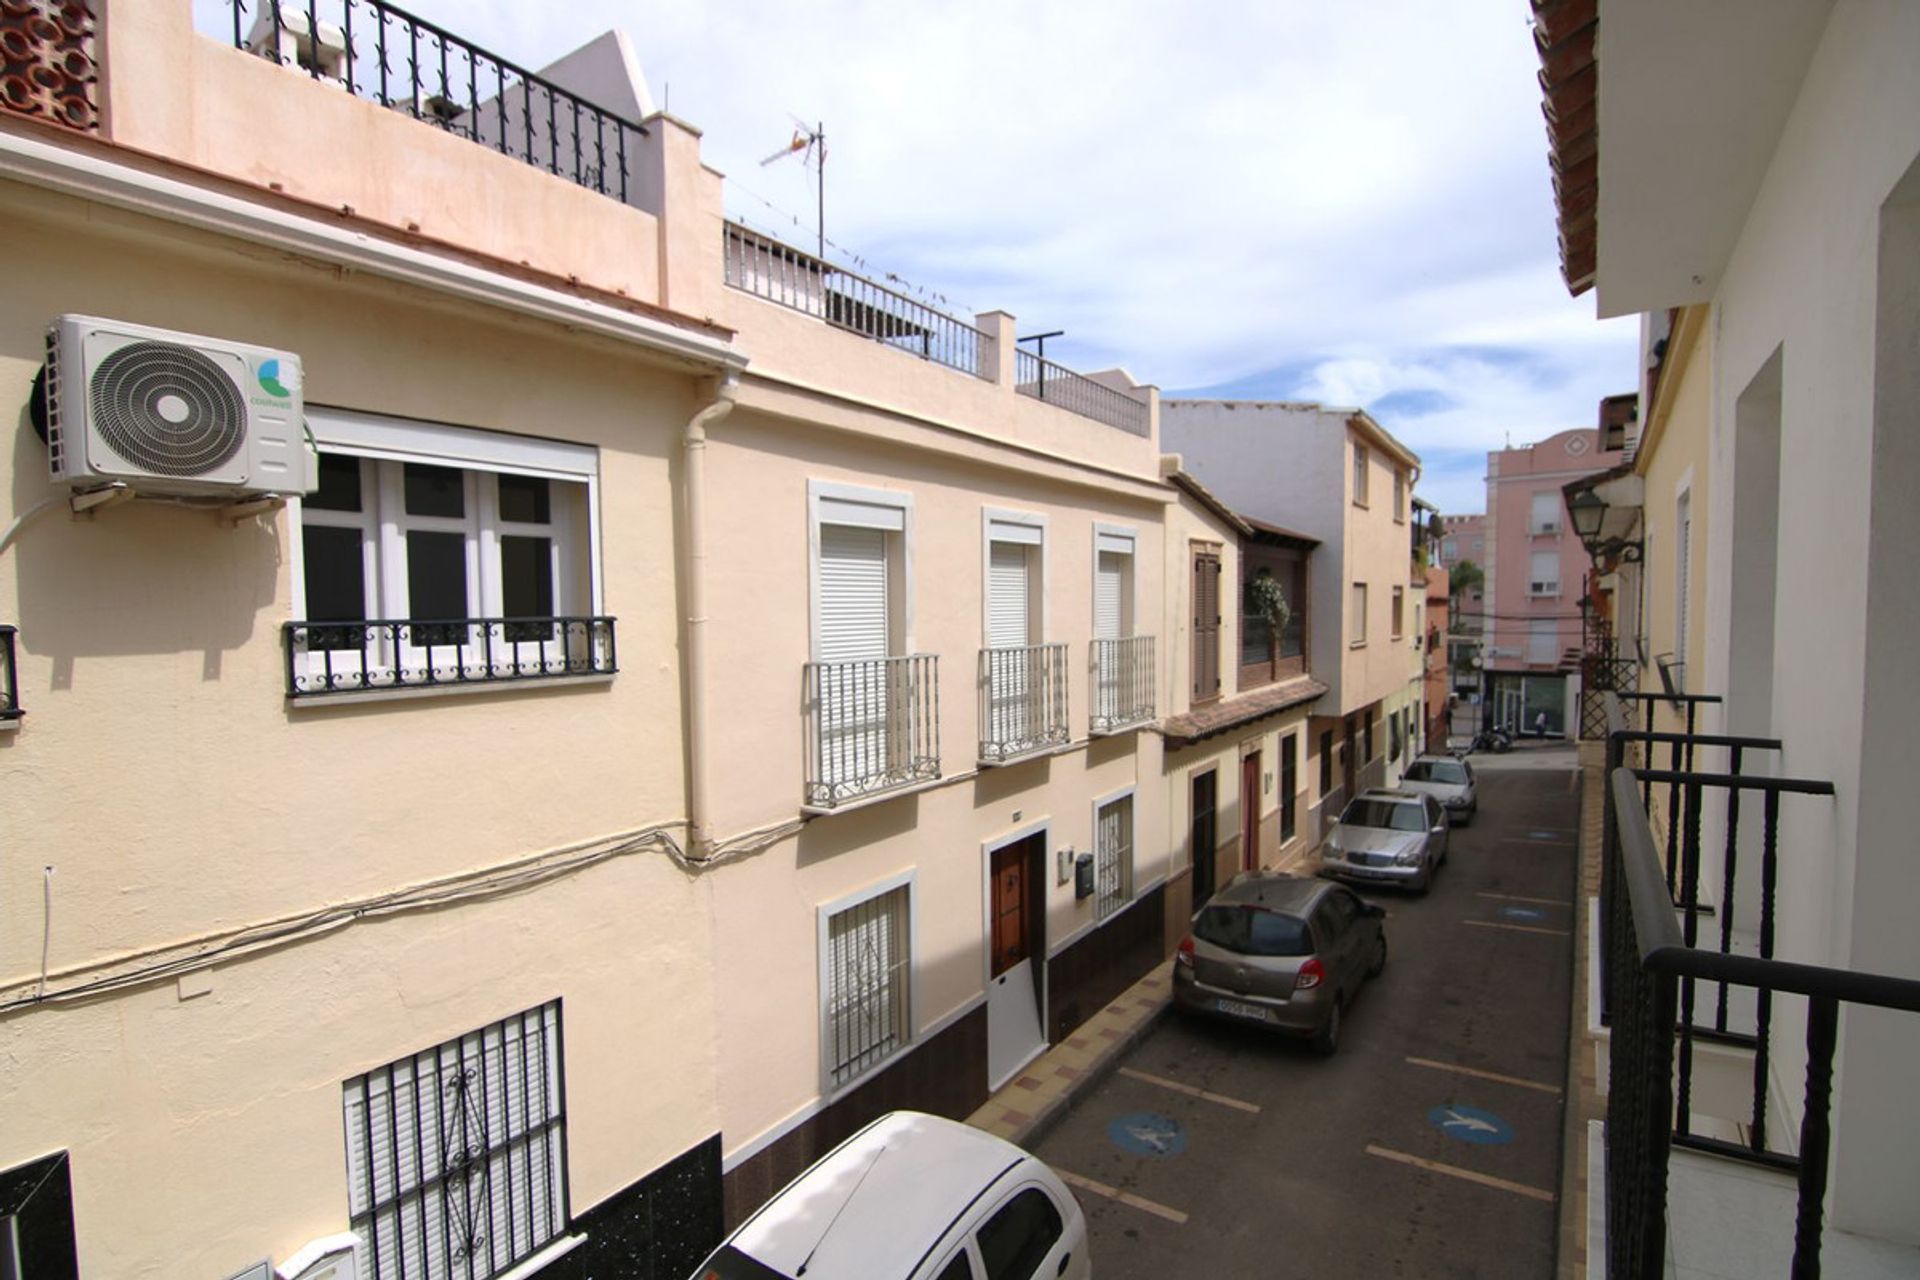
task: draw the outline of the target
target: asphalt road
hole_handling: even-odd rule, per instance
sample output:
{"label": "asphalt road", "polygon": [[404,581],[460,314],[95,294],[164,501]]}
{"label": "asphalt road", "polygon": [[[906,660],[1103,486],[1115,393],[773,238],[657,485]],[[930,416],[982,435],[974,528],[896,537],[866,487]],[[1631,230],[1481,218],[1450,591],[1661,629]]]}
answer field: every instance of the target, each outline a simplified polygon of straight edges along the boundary
{"label": "asphalt road", "polygon": [[1095,1270],[1105,1280],[1129,1277],[1552,1277],[1570,997],[1577,805],[1571,749],[1473,758],[1480,777],[1480,810],[1472,825],[1454,829],[1451,856],[1428,898],[1367,892],[1388,910],[1389,965],[1353,1005],[1332,1059],[1250,1028],[1168,1016],[1033,1149],[1073,1181],[1088,1216]]}

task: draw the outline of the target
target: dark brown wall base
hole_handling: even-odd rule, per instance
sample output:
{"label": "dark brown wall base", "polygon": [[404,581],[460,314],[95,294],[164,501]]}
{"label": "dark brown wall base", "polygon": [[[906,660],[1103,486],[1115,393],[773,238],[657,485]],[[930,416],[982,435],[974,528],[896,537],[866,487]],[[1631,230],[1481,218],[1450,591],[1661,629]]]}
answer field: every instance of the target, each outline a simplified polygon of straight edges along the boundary
{"label": "dark brown wall base", "polygon": [[824,1109],[723,1177],[725,1226],[730,1231],[808,1166],[877,1117],[893,1110],[915,1110],[962,1120],[987,1100],[987,1012],[983,1004],[841,1099]]}
{"label": "dark brown wall base", "polygon": [[1124,910],[1068,947],[1048,963],[1048,1042],[1057,1043],[1165,958],[1165,884],[1136,899]]}
{"label": "dark brown wall base", "polygon": [[541,1280],[683,1280],[718,1244],[724,1233],[721,1224],[721,1146],[718,1134],[573,1219],[572,1229],[586,1235],[586,1242],[540,1272]]}

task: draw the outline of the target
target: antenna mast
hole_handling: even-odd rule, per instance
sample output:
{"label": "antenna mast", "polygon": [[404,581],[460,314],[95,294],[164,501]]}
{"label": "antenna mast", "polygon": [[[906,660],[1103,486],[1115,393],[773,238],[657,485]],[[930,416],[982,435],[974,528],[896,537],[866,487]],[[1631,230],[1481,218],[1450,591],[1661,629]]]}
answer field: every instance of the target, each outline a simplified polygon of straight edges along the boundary
{"label": "antenna mast", "polygon": [[762,168],[792,154],[802,152],[812,157],[816,167],[817,180],[816,199],[817,227],[817,256],[824,261],[824,170],[826,155],[824,125],[821,121],[810,127],[795,117],[796,128],[790,144],[761,161]]}

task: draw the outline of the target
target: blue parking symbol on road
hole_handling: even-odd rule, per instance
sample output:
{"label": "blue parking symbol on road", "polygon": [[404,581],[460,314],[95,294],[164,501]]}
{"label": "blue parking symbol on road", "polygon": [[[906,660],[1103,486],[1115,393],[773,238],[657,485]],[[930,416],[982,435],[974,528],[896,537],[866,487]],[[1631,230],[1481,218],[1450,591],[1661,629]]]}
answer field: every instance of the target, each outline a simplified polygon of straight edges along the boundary
{"label": "blue parking symbol on road", "polygon": [[1448,1105],[1433,1108],[1428,1114],[1429,1122],[1448,1136],[1479,1145],[1501,1145],[1511,1142],[1514,1131],[1502,1118],[1490,1112],[1466,1106]]}
{"label": "blue parking symbol on road", "polygon": [[1500,913],[1503,917],[1514,920],[1527,921],[1536,921],[1542,919],[1545,913],[1538,909],[1513,906],[1500,907]]}
{"label": "blue parking symbol on road", "polygon": [[1107,1130],[1109,1138],[1122,1149],[1136,1155],[1163,1157],[1181,1153],[1186,1147],[1186,1134],[1178,1121],[1153,1113],[1127,1113],[1111,1122]]}

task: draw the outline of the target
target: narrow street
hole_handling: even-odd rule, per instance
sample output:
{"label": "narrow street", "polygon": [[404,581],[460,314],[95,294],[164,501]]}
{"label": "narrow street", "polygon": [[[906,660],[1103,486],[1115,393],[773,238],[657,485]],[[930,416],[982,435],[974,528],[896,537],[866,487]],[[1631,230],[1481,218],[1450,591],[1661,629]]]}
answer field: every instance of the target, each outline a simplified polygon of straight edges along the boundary
{"label": "narrow street", "polygon": [[1571,750],[1539,749],[1473,759],[1480,778],[1480,813],[1471,825],[1453,830],[1451,857],[1428,898],[1367,894],[1388,909],[1389,965],[1354,1006],[1338,1053],[1330,1060],[1248,1028],[1169,1016],[1034,1149],[1044,1159],[1078,1181],[1098,1270],[1104,1277],[1545,1277],[1552,1275],[1569,1009],[1577,807]]}

